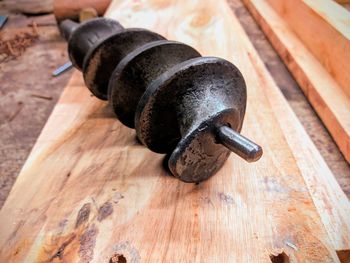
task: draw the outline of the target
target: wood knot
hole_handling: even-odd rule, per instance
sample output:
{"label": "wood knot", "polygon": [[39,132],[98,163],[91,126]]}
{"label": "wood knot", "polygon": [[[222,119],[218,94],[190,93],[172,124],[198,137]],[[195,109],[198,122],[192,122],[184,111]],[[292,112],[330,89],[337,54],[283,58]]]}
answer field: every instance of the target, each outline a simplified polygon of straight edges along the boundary
{"label": "wood knot", "polygon": [[109,263],[127,263],[127,261],[125,257],[124,256],[124,255],[116,253],[116,254],[113,255],[110,259]]}
{"label": "wood knot", "polygon": [[99,208],[97,220],[100,221],[104,220],[105,219],[113,213],[113,207],[111,203],[107,201],[108,202],[106,202]]}
{"label": "wood knot", "polygon": [[171,3],[171,1],[165,0],[152,0],[151,3],[152,7],[156,9],[164,9],[168,7]]}
{"label": "wood knot", "polygon": [[290,261],[288,255],[283,251],[280,253],[276,254],[272,254],[270,255],[270,259],[272,263],[289,263]]}
{"label": "wood knot", "polygon": [[211,18],[210,14],[211,13],[207,11],[209,10],[201,10],[200,12],[196,13],[194,17],[193,17],[191,22],[191,26],[196,27],[203,27],[210,23]]}

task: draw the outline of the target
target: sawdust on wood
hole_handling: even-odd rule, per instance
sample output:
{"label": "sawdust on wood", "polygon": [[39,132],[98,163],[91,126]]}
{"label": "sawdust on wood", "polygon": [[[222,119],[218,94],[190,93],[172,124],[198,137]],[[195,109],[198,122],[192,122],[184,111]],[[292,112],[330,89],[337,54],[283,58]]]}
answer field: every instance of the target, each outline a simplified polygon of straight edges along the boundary
{"label": "sawdust on wood", "polygon": [[22,103],[21,101],[17,103],[15,110],[8,118],[9,123],[10,122],[13,121],[16,117],[21,111],[23,107],[23,101]]}
{"label": "sawdust on wood", "polygon": [[28,47],[33,45],[35,41],[39,38],[38,28],[35,22],[33,22],[30,27],[21,30],[17,32],[13,37],[6,39],[5,36],[7,34],[0,34],[0,63],[2,63],[15,59],[23,54]]}

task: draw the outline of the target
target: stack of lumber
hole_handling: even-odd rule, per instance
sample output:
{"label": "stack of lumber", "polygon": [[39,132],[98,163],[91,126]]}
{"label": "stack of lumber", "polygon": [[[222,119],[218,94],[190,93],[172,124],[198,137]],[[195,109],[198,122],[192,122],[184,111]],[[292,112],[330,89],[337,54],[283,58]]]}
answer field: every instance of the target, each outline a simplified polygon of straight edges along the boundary
{"label": "stack of lumber", "polygon": [[85,10],[93,10],[99,15],[103,15],[105,11],[108,7],[111,2],[111,0],[81,0],[77,1],[65,0],[53,0],[53,11],[56,19],[59,23],[65,19],[69,19],[78,20],[81,12]]}
{"label": "stack of lumber", "polygon": [[93,98],[84,86],[80,73],[76,72],[63,93],[20,174],[0,214],[0,262],[266,262],[284,259],[293,262],[338,262],[340,258],[345,258],[350,248],[350,205],[348,200],[261,61],[237,19],[225,1],[210,1],[162,0],[138,1],[114,0],[106,16],[119,20],[126,27],[146,27],[173,39],[182,41],[195,47],[204,55],[220,56],[236,64],[246,79],[248,90],[248,105],[243,133],[264,147],[264,155],[258,163],[249,164],[232,155],[217,175],[198,185],[184,183],[171,177],[162,167],[162,155],[153,153],[136,142],[134,130],[130,130],[116,120],[105,102]]}
{"label": "stack of lumber", "polygon": [[299,84],[305,95],[331,134],[347,161],[350,162],[350,76],[349,72],[350,64],[350,12],[332,0],[287,0],[283,1],[275,0],[243,0],[246,5],[269,39]]}

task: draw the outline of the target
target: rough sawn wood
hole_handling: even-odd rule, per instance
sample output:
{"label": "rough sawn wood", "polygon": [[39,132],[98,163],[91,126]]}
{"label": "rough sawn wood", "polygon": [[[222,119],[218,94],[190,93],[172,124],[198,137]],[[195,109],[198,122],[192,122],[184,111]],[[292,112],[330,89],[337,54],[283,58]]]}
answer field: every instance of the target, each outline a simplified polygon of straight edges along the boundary
{"label": "rough sawn wood", "polygon": [[131,262],[270,262],[270,256],[284,252],[294,262],[338,262],[336,250],[350,248],[349,202],[321,157],[291,110],[262,63],[237,20],[224,1],[186,1],[154,0],[147,2],[115,1],[107,15],[117,19],[126,27],[139,26],[150,28],[173,39],[178,39],[194,46],[204,54],[224,57],[235,63],[241,70],[247,81],[249,102],[243,133],[263,145],[265,153],[261,160],[254,164],[248,164],[232,154],[221,171],[206,182],[197,185],[184,183],[171,177],[161,168],[162,156],[151,152],[136,142],[134,131],[123,126],[115,119],[105,102],[93,98],[83,84],[80,74],[76,73],[62,95],[0,213],[0,262],[106,262],[121,255]]}

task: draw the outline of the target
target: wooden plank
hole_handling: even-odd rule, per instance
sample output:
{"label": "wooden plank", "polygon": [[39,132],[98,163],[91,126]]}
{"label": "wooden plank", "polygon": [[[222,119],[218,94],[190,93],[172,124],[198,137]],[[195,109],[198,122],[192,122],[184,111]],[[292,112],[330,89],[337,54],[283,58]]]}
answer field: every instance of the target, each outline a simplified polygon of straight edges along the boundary
{"label": "wooden plank", "polygon": [[132,262],[269,262],[272,255],[284,251],[293,262],[338,262],[335,250],[349,249],[350,245],[350,204],[326,165],[271,78],[236,18],[224,1],[217,1],[177,1],[163,0],[146,2],[114,1],[108,15],[119,20],[125,26],[141,26],[154,29],[170,38],[184,41],[198,48],[203,54],[221,56],[234,62],[241,70],[247,81],[249,100],[243,132],[264,146],[265,154],[257,164],[247,164],[232,155],[221,171],[209,180],[198,185],[183,183],[169,176],[161,167],[162,156],[151,152],[136,142],[134,132],[116,121],[106,103],[92,97],[84,86],[80,74],[76,73],[67,87],[38,140],[0,214],[0,262],[45,262],[49,261],[78,262],[108,262],[116,253]]}
{"label": "wooden plank", "polygon": [[350,75],[348,71],[350,67],[350,13],[340,5],[330,0],[320,0],[316,1],[310,0],[287,0],[283,1],[275,0],[268,0],[268,2],[273,8],[291,28],[302,41],[305,45],[322,64],[348,96],[350,96]]}
{"label": "wooden plank", "polygon": [[336,2],[340,4],[345,4],[350,3],[350,0],[333,0]]}
{"label": "wooden plank", "polygon": [[350,99],[335,81],[332,77],[303,44],[299,38],[292,32],[290,28],[278,14],[268,3],[267,1],[245,0],[246,5],[270,40],[270,41],[292,73],[310,102],[329,131],[346,159],[350,163]]}
{"label": "wooden plank", "polygon": [[91,8],[95,9],[98,15],[103,15],[108,7],[111,1],[112,0],[98,0],[100,1],[92,0],[81,0],[77,1],[65,0],[52,0],[53,7],[53,11],[57,21],[59,22],[64,20],[65,19],[74,19],[78,20],[79,19],[79,15],[81,11],[87,8]]}
{"label": "wooden plank", "polygon": [[344,8],[348,11],[350,11],[350,0],[349,3],[343,3],[342,6]]}
{"label": "wooden plank", "polygon": [[[31,46],[24,51],[16,50],[15,46],[11,47],[17,54],[22,53],[15,60],[4,62],[3,59],[11,59],[2,54],[0,61],[0,87],[1,91],[0,106],[1,110],[0,139],[0,210],[3,205],[19,173],[44,125],[45,124],[70,77],[70,73],[63,74],[58,78],[52,78],[50,77],[54,68],[65,63],[69,57],[65,53],[66,45],[59,35],[54,16],[52,15],[32,16],[11,15],[5,27],[0,30],[1,42],[7,40],[33,33],[33,29],[27,26],[34,22],[38,25],[46,25],[37,27],[39,38],[34,41],[28,41],[27,37],[22,38],[22,47],[20,47],[20,40],[17,40],[17,49],[25,46],[31,42]],[[33,97],[38,94],[53,98],[50,100]],[[38,78],[38,76],[48,76],[45,78]],[[6,10],[1,7],[2,0],[0,6],[0,10]]]}

